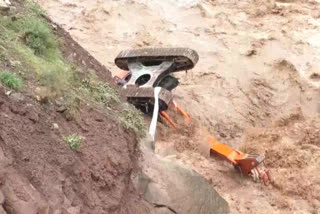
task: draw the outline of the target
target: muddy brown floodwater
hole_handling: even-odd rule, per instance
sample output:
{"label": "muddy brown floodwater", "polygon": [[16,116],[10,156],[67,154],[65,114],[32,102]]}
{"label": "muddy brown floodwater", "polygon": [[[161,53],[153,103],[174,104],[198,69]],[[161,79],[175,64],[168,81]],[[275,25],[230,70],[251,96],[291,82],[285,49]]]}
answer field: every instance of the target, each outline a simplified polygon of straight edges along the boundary
{"label": "muddy brown floodwater", "polygon": [[[181,83],[176,92],[176,99],[194,119],[194,127],[183,132],[172,133],[160,125],[156,147],[159,154],[181,161],[203,175],[228,202],[232,213],[317,213],[320,205],[319,197],[320,189],[319,158],[320,154],[319,125],[320,49],[320,1],[289,0],[285,1],[264,0],[260,1],[248,0],[239,1],[221,0],[210,1],[190,0],[138,0],[134,1],[124,0],[113,1],[91,0],[38,0],[41,6],[47,10],[50,17],[65,28],[86,49],[115,74],[120,70],[114,65],[114,59],[120,50],[143,47],[170,47],[179,46],[192,48],[200,54],[200,61],[192,71],[178,74]],[[229,164],[217,159],[209,159],[198,152],[199,145],[203,144],[201,135],[210,134],[227,144],[248,152],[257,152],[265,154],[267,165],[271,170],[274,180],[274,186],[265,187],[248,179],[241,179]]]}

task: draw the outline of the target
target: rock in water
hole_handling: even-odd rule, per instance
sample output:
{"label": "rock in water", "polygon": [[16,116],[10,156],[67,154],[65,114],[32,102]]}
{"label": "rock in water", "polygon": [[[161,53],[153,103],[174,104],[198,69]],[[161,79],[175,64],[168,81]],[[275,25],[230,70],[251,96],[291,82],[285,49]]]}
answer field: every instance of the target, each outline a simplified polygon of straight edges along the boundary
{"label": "rock in water", "polygon": [[210,186],[206,180],[193,170],[187,168],[181,164],[172,161],[155,155],[150,148],[151,140],[144,139],[140,144],[140,147],[142,155],[140,162],[141,168],[141,172],[136,173],[132,178],[134,184],[138,191],[142,194],[144,199],[155,206],[162,209],[162,211],[166,209],[168,213],[177,213],[192,214],[196,213],[207,214],[220,214],[229,213],[229,206],[227,202]]}

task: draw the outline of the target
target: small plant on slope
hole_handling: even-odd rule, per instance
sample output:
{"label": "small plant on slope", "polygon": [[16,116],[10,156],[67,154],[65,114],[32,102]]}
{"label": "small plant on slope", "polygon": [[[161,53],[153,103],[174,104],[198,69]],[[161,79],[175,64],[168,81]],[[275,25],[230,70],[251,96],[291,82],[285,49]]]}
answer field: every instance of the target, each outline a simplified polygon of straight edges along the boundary
{"label": "small plant on slope", "polygon": [[26,1],[26,3],[25,4],[29,11],[33,13],[35,15],[40,17],[43,16],[47,15],[46,11],[41,8],[37,3],[30,1]]}
{"label": "small plant on slope", "polygon": [[146,126],[141,112],[131,105],[127,105],[120,114],[120,118],[121,124],[125,129],[134,131],[134,132],[138,138],[140,138],[145,137],[146,133]]}
{"label": "small plant on slope", "polygon": [[82,84],[81,88],[86,91],[87,91],[87,96],[94,99],[97,103],[102,103],[105,107],[110,108],[116,104],[120,103],[120,100],[118,92],[115,89],[108,85],[98,81],[94,80],[94,78],[87,78],[82,81]]}
{"label": "small plant on slope", "polygon": [[70,135],[68,136],[64,136],[63,139],[67,145],[68,145],[70,149],[75,150],[79,150],[82,143],[83,143],[84,139],[84,137],[77,135]]}
{"label": "small plant on slope", "polygon": [[5,72],[0,72],[0,80],[1,84],[2,84],[6,87],[11,89],[18,90],[22,87],[22,81],[21,77],[12,72],[4,71]]}

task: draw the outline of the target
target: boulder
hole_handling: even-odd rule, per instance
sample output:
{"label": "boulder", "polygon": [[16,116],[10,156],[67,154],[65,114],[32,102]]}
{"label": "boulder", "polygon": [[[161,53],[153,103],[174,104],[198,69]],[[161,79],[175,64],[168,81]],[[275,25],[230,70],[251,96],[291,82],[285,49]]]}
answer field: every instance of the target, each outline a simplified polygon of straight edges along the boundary
{"label": "boulder", "polygon": [[159,213],[174,213],[193,214],[197,213],[202,214],[220,214],[229,213],[229,208],[228,204],[209,184],[204,178],[194,171],[186,167],[182,164],[159,156],[152,151],[153,145],[151,138],[145,138],[140,143],[141,157],[139,163],[142,170],[132,175],[132,180],[136,188],[145,200],[151,204],[153,204],[155,208],[159,208]]}

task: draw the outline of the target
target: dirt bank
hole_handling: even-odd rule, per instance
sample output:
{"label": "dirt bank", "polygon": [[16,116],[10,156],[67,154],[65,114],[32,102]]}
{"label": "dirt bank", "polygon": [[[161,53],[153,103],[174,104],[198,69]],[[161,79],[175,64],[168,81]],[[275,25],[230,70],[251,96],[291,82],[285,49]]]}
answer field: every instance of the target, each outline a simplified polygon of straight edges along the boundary
{"label": "dirt bank", "polygon": [[[59,99],[39,100],[34,92],[36,75],[33,70],[29,70],[28,75],[23,76],[23,87],[18,90],[9,89],[2,81],[0,87],[0,197],[0,212],[9,214],[36,213],[59,213],[64,214],[97,213],[152,213],[152,206],[141,199],[134,189],[130,179],[132,171],[136,169],[136,162],[138,155],[136,136],[121,126],[120,121],[92,103],[80,102],[77,115],[71,119],[66,116],[66,108],[58,104]],[[56,36],[58,36],[66,65],[72,64],[80,76],[91,72],[96,74],[104,81],[110,80],[110,72],[70,37],[68,33],[57,26],[53,26]],[[29,69],[29,61],[23,61],[24,57],[37,57],[30,50],[30,55],[21,55],[13,48],[8,51],[2,45],[8,43],[6,31],[0,31],[1,44],[1,55],[0,72],[17,73],[24,75],[23,68]],[[73,136],[80,136],[84,139],[79,150],[70,149],[64,137]],[[20,18],[19,14],[26,10],[20,1],[11,1],[15,9],[8,13],[17,15],[9,21],[16,21]],[[23,43],[18,40],[14,47],[26,48]],[[1,17],[1,28],[7,30],[3,24],[4,17]],[[113,114],[118,110],[114,109]]]}
{"label": "dirt bank", "polygon": [[[113,62],[114,58],[121,49],[151,46],[186,46],[194,49],[200,54],[200,60],[197,66],[186,74],[177,74],[181,83],[176,92],[176,100],[201,124],[189,134],[169,134],[163,131],[157,146],[162,155],[174,154],[185,163],[206,177],[229,203],[233,213],[314,213],[319,207],[319,198],[313,199],[319,188],[319,178],[316,172],[319,161],[319,140],[317,136],[319,126],[317,122],[319,98],[319,70],[320,66],[319,37],[320,18],[318,1],[228,1],[224,0],[212,1],[180,1],[176,0],[154,1],[83,1],[79,2],[70,0],[46,1],[38,0],[40,4],[47,9],[49,15],[71,33],[72,37],[78,41],[114,73],[118,71]],[[258,151],[266,154],[268,165],[273,172],[278,184],[274,187],[267,188],[248,180],[241,180],[229,165],[219,160],[206,159],[195,151],[202,133],[210,133],[223,142],[236,148],[248,148],[248,151]],[[310,176],[313,185],[303,185],[299,188],[294,188],[298,179],[305,179]],[[288,122],[291,114],[297,114],[299,119],[294,122]],[[307,164],[302,160],[313,155]],[[311,128],[298,130],[296,126]],[[306,133],[313,133],[310,139]],[[259,149],[262,143],[264,149]]]}
{"label": "dirt bank", "polygon": [[[133,136],[119,129],[119,125],[110,120],[101,113],[93,109],[82,108],[82,117],[73,122],[68,121],[60,114],[49,111],[24,97],[22,102],[13,100],[14,95],[8,97],[1,87],[0,96],[1,120],[0,144],[5,157],[10,162],[1,171],[2,184],[6,184],[9,174],[6,169],[13,168],[19,172],[19,176],[26,178],[41,195],[52,211],[63,210],[79,210],[73,213],[119,213],[120,209],[124,213],[129,213],[131,199],[140,201],[135,196],[129,180],[130,174],[134,166],[135,150],[136,143]],[[79,152],[74,152],[67,147],[61,138],[71,134],[77,134],[85,137],[85,143]],[[28,194],[27,195],[25,201],[30,201]],[[11,206],[5,202],[4,207]]]}

